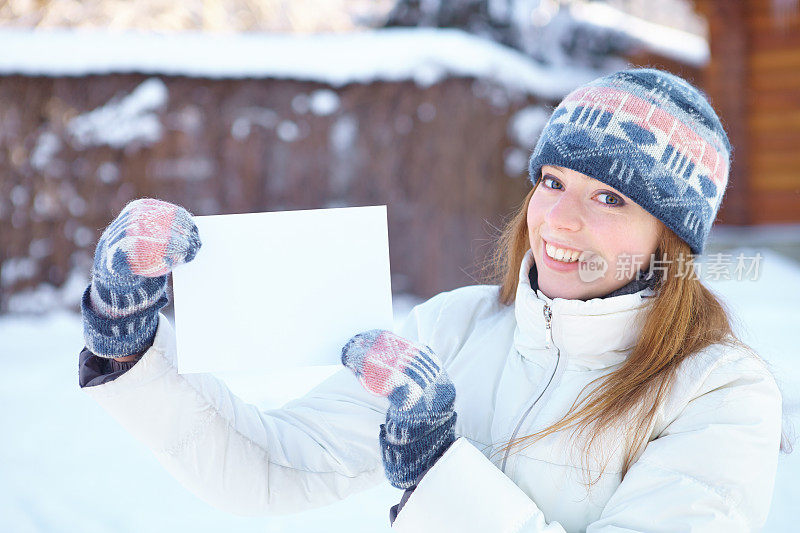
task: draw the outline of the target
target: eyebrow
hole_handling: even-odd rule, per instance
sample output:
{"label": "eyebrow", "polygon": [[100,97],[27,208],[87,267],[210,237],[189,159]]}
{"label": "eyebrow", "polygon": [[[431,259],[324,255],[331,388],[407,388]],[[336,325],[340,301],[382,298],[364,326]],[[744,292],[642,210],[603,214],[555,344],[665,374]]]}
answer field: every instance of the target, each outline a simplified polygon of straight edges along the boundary
{"label": "eyebrow", "polygon": [[[578,176],[584,179],[584,181],[591,179],[593,179],[581,173],[578,173]],[[565,173],[564,172],[561,168],[557,167],[550,167],[554,170],[561,174]],[[547,172],[543,167],[541,172],[545,173]]]}
{"label": "eyebrow", "polygon": [[[601,185],[610,189],[614,194],[619,194],[625,198],[629,198],[621,192],[609,185],[599,180],[597,180]],[[589,180],[594,179],[581,173],[576,174],[585,181]],[[557,167],[551,167],[552,169],[557,171],[559,174],[563,174],[564,172],[561,168]],[[543,175],[547,173],[543,167],[542,169]]]}

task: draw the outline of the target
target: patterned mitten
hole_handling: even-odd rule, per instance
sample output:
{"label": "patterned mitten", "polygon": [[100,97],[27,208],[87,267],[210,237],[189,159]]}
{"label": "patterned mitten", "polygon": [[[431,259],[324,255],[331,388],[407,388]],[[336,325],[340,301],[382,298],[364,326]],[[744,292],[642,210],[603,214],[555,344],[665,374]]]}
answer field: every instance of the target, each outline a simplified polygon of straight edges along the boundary
{"label": "patterned mitten", "polygon": [[132,201],[124,207],[118,216],[105,230],[100,238],[95,252],[91,283],[84,293],[81,304],[86,346],[95,355],[107,358],[118,358],[142,352],[152,344],[157,326],[159,310],[169,302],[166,291],[168,274],[175,266],[193,260],[201,245],[198,231],[190,213],[180,206],[159,200],[146,198]]}
{"label": "patterned mitten", "polygon": [[413,486],[418,477],[430,467],[455,440],[454,428],[456,417],[454,410],[455,388],[437,357],[429,347],[413,343],[388,331],[372,330],[354,336],[342,350],[342,363],[353,371],[365,388],[373,394],[388,398],[390,404],[386,417],[386,423],[380,426],[380,441],[386,477],[393,486],[404,489]]}

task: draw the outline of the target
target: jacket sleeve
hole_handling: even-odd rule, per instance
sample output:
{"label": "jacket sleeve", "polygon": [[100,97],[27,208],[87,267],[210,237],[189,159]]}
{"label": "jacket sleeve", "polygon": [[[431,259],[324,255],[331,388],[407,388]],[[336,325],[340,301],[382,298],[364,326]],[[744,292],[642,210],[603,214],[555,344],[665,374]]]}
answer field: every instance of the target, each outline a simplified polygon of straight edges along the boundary
{"label": "jacket sleeve", "polygon": [[378,444],[378,429],[386,416],[386,399],[368,394],[346,367],[301,398],[276,409],[263,411],[235,396],[222,381],[209,374],[178,374],[175,361],[175,333],[167,318],[161,313],[153,345],[134,366],[113,380],[81,389],[93,398],[124,427],[151,450],[163,467],[188,489],[215,507],[241,515],[285,514],[323,505],[379,483],[384,479]]}
{"label": "jacket sleeve", "polygon": [[684,382],[692,386],[689,402],[678,401],[679,410],[655,440],[649,443],[608,502],[599,520],[587,529],[588,533],[624,528],[633,531],[667,531],[690,530],[731,532],[759,530],[763,525],[769,512],[776,475],[781,435],[782,397],[775,381],[760,359],[730,350],[705,376],[689,371]]}
{"label": "jacket sleeve", "polygon": [[[160,314],[154,343],[132,367],[112,380],[99,379],[100,383],[81,388],[135,437],[148,447],[165,469],[189,490],[211,505],[236,514],[249,515],[286,514],[324,505],[385,481],[378,440],[380,423],[384,423],[388,400],[368,393],[348,369],[343,368],[301,398],[288,403],[279,409],[261,410],[235,396],[222,381],[209,374],[177,374],[175,332],[165,315]],[[435,324],[442,297],[437,296],[413,309],[401,332],[407,339],[424,341]]]}
{"label": "jacket sleeve", "polygon": [[[703,531],[736,532],[757,530],[765,522],[770,506],[778,459],[781,425],[781,396],[773,378],[754,360],[745,358],[720,365],[706,378],[670,424],[647,446],[605,506],[599,519],[588,525],[586,533]],[[557,521],[550,521],[528,496],[465,439],[459,438],[423,477],[394,522],[393,529],[402,532],[506,532],[511,533],[566,532]]]}
{"label": "jacket sleeve", "polygon": [[132,368],[142,358],[140,356],[133,360],[128,362],[119,362],[112,359],[100,357],[94,354],[85,346],[79,355],[79,385],[81,388],[86,387],[96,386],[116,379]]}

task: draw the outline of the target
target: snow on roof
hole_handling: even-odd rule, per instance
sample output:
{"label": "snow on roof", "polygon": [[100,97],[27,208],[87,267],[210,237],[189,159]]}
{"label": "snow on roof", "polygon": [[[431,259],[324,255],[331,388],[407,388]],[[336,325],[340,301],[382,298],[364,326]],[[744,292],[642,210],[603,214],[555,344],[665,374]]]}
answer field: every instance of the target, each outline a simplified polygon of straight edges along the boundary
{"label": "snow on roof", "polygon": [[448,76],[489,78],[509,88],[553,100],[560,99],[572,89],[603,74],[585,67],[549,67],[541,65],[520,52],[492,41],[452,29],[416,28],[392,28],[362,32],[306,35],[286,34],[218,34],[189,32],[169,34],[75,30],[0,30],[0,75],[59,76],[80,76],[115,73],[137,73],[212,78],[271,78],[313,81],[339,86],[351,83],[410,80],[426,87]]}
{"label": "snow on roof", "polygon": [[685,31],[647,21],[608,5],[597,2],[577,2],[570,5],[570,14],[574,19],[593,25],[617,30],[628,36],[648,50],[655,53],[695,67],[701,67],[707,64],[710,59],[710,50],[707,40],[701,36]]}

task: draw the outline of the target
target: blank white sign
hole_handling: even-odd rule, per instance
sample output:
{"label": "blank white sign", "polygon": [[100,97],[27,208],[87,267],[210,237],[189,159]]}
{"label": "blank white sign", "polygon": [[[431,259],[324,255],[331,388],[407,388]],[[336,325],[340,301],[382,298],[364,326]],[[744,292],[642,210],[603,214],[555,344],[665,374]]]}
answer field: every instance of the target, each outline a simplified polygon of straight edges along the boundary
{"label": "blank white sign", "polygon": [[340,365],[341,349],[353,335],[371,329],[392,329],[393,324],[386,206],[359,207],[193,217],[203,243],[195,259],[173,270],[174,309],[179,373],[206,372],[254,372],[314,365]]}

